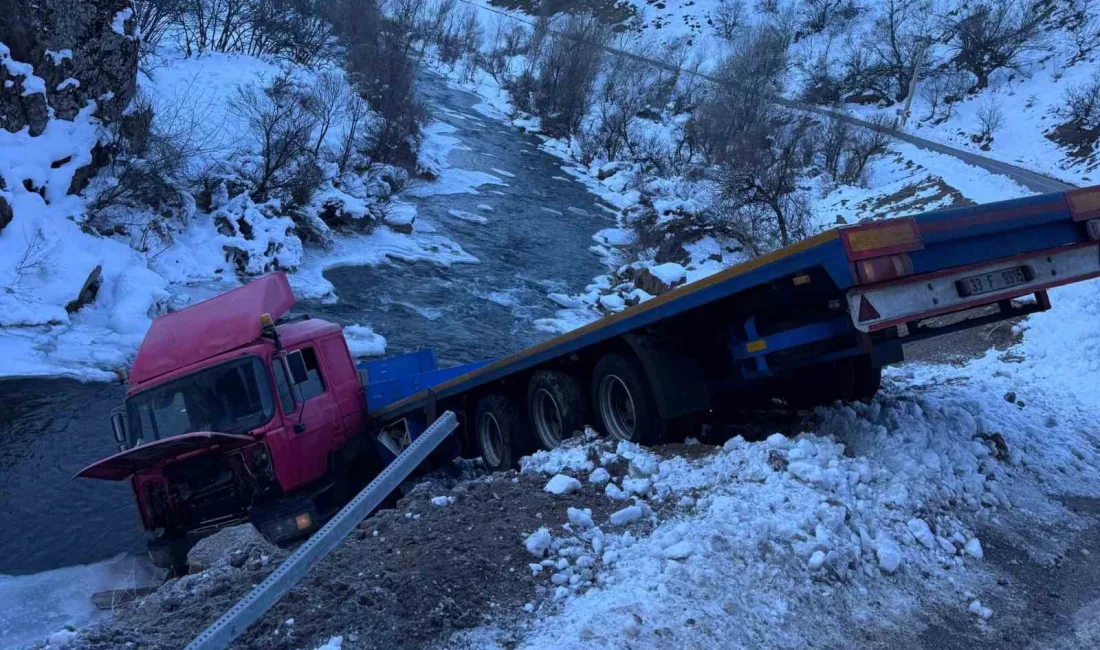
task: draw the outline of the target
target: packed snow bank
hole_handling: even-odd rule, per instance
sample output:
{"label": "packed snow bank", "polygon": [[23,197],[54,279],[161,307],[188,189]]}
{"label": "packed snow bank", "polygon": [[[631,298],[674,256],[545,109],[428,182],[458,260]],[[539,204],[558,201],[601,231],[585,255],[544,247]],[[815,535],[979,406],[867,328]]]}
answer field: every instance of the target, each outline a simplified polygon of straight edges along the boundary
{"label": "packed snow bank", "polygon": [[0,647],[12,649],[47,640],[48,636],[61,632],[55,640],[62,640],[66,626],[78,628],[103,618],[106,614],[96,609],[91,600],[92,594],[102,591],[156,585],[154,570],[145,560],[127,556],[123,556],[95,564],[69,567],[27,576],[0,576]]}

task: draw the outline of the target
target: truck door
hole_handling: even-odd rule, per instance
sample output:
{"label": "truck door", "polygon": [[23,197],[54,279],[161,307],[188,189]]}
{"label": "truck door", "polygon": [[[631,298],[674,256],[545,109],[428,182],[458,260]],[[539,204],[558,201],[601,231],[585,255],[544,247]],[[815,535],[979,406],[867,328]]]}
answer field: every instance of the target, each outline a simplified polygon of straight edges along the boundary
{"label": "truck door", "polygon": [[301,350],[309,379],[298,386],[303,402],[296,403],[297,392],[293,390],[281,363],[272,364],[280,400],[285,416],[287,445],[295,470],[292,474],[296,477],[295,487],[317,479],[326,473],[329,453],[337,442],[343,438],[342,421],[336,399],[327,380],[321,357],[312,344],[297,348],[288,348],[288,351]]}

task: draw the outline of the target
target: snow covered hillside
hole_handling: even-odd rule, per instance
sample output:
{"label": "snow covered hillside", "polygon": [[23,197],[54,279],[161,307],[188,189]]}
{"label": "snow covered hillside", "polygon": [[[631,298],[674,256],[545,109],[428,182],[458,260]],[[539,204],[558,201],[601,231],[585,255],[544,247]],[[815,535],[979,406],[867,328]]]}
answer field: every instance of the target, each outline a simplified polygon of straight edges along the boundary
{"label": "snow covered hillside", "polygon": [[[60,375],[95,380],[116,379],[123,371],[154,316],[221,292],[252,276],[278,270],[288,271],[298,297],[335,301],[337,296],[322,271],[343,264],[376,264],[392,257],[446,264],[477,261],[456,244],[416,222],[416,206],[396,197],[401,188],[418,183],[401,167],[373,162],[363,151],[383,122],[352,89],[346,73],[335,63],[319,60],[306,66],[275,56],[193,51],[170,31],[155,47],[145,43],[133,97],[116,120],[101,115],[111,92],[63,116],[60,107],[69,89],[82,87],[77,77],[61,82],[46,101],[41,129],[0,130],[0,353],[4,357],[0,376]],[[46,50],[44,71],[14,57],[12,49],[0,43],[4,88],[22,89],[24,97],[44,92],[44,79],[70,67],[81,69],[80,52]],[[440,124],[427,128],[422,170],[436,180],[437,192],[463,191],[477,180],[449,167],[446,156],[454,144]],[[138,43],[132,14],[118,15],[118,38]],[[361,349],[375,353],[385,348],[373,343]]]}

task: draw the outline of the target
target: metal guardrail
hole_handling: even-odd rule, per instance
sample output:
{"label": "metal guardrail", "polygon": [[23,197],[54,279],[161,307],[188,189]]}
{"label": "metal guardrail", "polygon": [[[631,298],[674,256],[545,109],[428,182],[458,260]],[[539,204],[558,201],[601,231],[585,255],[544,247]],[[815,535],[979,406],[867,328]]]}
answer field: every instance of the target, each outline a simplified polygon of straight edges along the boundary
{"label": "metal guardrail", "polygon": [[355,528],[374,509],[459,425],[454,412],[448,411],[442,415],[319,531],[303,544],[273,572],[213,624],[196,637],[184,650],[223,650],[300,581],[310,569],[332,552]]}

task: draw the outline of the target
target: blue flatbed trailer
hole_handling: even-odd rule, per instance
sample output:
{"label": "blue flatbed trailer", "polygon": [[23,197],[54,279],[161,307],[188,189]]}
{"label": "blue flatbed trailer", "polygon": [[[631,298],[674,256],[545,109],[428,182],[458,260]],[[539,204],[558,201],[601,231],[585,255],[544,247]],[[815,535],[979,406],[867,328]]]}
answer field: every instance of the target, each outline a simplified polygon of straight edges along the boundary
{"label": "blue flatbed trailer", "polygon": [[[430,350],[363,363],[369,424],[379,427],[406,420],[413,435],[445,408],[466,416],[465,450],[482,454],[493,441],[493,425],[507,442],[502,464],[510,464],[530,446],[553,446],[554,438],[543,435],[556,410],[560,436],[583,422],[640,442],[655,442],[670,421],[739,404],[749,394],[797,395],[819,402],[870,397],[877,390],[881,366],[903,360],[903,343],[1049,309],[1047,289],[1100,276],[1100,186],[1096,187],[863,223],[833,229],[674,290],[508,357],[440,370]],[[961,312],[972,316],[946,324],[939,317]],[[550,393],[552,404],[536,403]]]}

